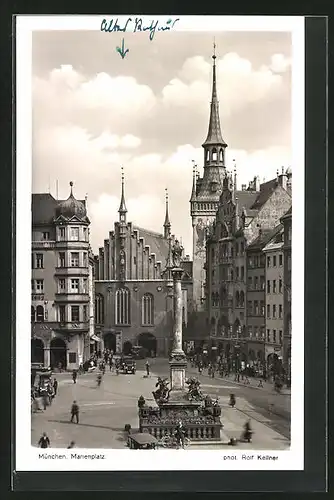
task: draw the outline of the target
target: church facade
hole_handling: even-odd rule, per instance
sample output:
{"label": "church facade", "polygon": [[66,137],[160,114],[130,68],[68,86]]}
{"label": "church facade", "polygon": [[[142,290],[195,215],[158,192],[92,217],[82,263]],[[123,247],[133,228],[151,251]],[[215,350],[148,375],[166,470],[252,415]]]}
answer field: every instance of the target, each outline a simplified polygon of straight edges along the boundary
{"label": "church facade", "polygon": [[[118,221],[114,225],[114,230],[109,232],[108,236],[95,259],[95,312],[96,334],[100,341],[99,349],[109,348],[115,352],[129,353],[133,346],[143,346],[149,355],[167,356],[171,346],[173,322],[173,292],[171,272],[171,257],[172,247],[176,239],[171,233],[171,226],[168,210],[168,197],[166,197],[166,214],[162,234],[138,227],[127,220],[127,212],[124,191],[124,178],[122,175],[122,187]],[[181,266],[185,269],[182,281],[183,313],[183,326],[187,326],[188,318],[192,305],[192,261],[183,253]]]}

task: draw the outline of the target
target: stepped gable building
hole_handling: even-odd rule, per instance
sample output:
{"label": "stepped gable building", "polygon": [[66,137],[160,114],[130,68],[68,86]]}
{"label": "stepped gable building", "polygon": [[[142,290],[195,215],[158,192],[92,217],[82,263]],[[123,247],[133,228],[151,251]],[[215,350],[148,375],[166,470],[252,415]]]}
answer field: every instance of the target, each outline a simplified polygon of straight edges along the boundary
{"label": "stepped gable building", "polygon": [[93,278],[94,260],[89,241],[89,222],[85,200],[78,200],[73,196],[72,183],[68,200],[56,200],[50,193],[32,194],[32,275],[31,336],[31,361],[43,363],[47,367],[69,369],[76,368],[90,356],[90,344],[94,335],[94,295]]}
{"label": "stepped gable building", "polygon": [[[121,199],[119,210],[119,220],[114,225],[114,230],[109,232],[109,235],[95,260],[96,272],[95,291],[96,295],[96,332],[101,341],[99,348],[109,348],[116,352],[129,353],[133,345],[143,345],[151,355],[168,355],[172,336],[173,312],[172,278],[170,270],[172,265],[171,250],[175,238],[171,233],[168,206],[168,198],[166,194],[166,213],[162,234],[140,228],[127,220],[127,211],[124,192],[124,176],[122,175]],[[192,300],[192,263],[188,256],[184,256],[182,266],[185,272],[182,280],[183,298],[183,322],[186,327]]]}
{"label": "stepped gable building", "polygon": [[[228,172],[223,181],[223,188],[219,201],[219,205],[215,220],[208,234],[206,249],[206,276],[207,340],[228,358],[237,345],[239,350],[241,339],[244,346],[243,357],[248,359],[248,334],[247,325],[248,321],[246,304],[248,300],[247,277],[250,271],[247,259],[247,250],[253,243],[258,251],[256,246],[259,237],[264,240],[259,246],[262,252],[262,245],[267,242],[272,230],[279,224],[280,218],[288,209],[291,205],[291,191],[287,184],[288,174],[283,170],[281,174],[277,173],[277,178],[259,185],[257,177],[250,183],[247,189],[244,184],[241,190],[237,190],[236,171],[233,178]],[[253,325],[259,328],[258,335],[263,335],[264,315],[261,325]],[[263,299],[258,298],[258,310],[260,313]],[[260,278],[263,287],[263,272],[257,276],[260,287]],[[258,349],[256,357],[262,359],[265,353],[260,354]],[[257,263],[264,270],[263,258]]]}

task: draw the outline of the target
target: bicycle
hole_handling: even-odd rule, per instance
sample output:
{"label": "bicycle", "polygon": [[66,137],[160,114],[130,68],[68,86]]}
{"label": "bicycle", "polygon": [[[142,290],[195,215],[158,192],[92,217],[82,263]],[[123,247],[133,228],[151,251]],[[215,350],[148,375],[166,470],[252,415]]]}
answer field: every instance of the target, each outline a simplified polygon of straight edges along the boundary
{"label": "bicycle", "polygon": [[186,437],[184,437],[183,444],[183,446],[175,436],[165,435],[158,442],[158,446],[162,447],[163,448],[168,448],[177,449],[182,448],[184,449],[190,445],[190,439]]}

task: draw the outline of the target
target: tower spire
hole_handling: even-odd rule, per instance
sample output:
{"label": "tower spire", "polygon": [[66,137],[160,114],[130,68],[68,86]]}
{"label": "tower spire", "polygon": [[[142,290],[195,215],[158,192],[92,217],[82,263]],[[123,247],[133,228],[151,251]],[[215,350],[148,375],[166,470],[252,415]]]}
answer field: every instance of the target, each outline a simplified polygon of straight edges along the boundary
{"label": "tower spire", "polygon": [[207,137],[204,143],[203,142],[203,147],[212,145],[226,147],[227,145],[222,137],[220,124],[219,109],[219,103],[217,95],[216,78],[216,44],[214,40],[213,49],[213,53],[212,57],[213,61],[213,69],[212,92],[212,97],[211,101],[210,114],[209,127]]}
{"label": "tower spire", "polygon": [[167,238],[170,234],[171,225],[169,217],[169,208],[168,191],[166,187],[165,190],[165,202],[166,206],[165,211],[164,232],[164,237]]}
{"label": "tower spire", "polygon": [[124,189],[124,170],[122,165],[121,170],[121,198],[119,210],[118,210],[120,218],[120,222],[126,222],[126,216],[127,210],[125,202]]}
{"label": "tower spire", "polygon": [[197,171],[197,165],[196,165],[194,160],[192,160],[193,164],[193,181],[191,197],[190,201],[194,201],[196,198],[196,187],[197,175],[196,177]]}

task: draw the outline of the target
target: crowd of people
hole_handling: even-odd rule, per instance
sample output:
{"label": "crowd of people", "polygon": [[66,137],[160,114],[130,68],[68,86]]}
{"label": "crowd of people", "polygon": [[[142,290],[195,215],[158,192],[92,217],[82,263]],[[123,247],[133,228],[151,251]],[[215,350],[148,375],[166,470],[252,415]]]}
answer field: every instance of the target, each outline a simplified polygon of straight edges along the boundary
{"label": "crowd of people", "polygon": [[58,382],[56,378],[51,379],[51,377],[43,381],[38,387],[34,386],[31,389],[31,395],[32,411],[35,413],[39,411],[45,411],[47,408],[47,406],[51,406],[52,403],[57,394],[58,390]]}
{"label": "crowd of people", "polygon": [[249,378],[251,377],[258,380],[258,387],[263,388],[263,382],[269,382],[273,384],[275,391],[280,392],[283,387],[284,383],[289,387],[289,383],[282,368],[278,374],[272,366],[269,370],[262,368],[259,370],[245,364],[237,368],[226,361],[223,357],[217,356],[216,360],[211,360],[206,356],[199,354],[189,354],[188,360],[193,368],[197,368],[200,375],[206,370],[209,377],[214,378],[216,374],[223,378],[232,378],[236,382],[242,382],[246,385],[250,384]]}

